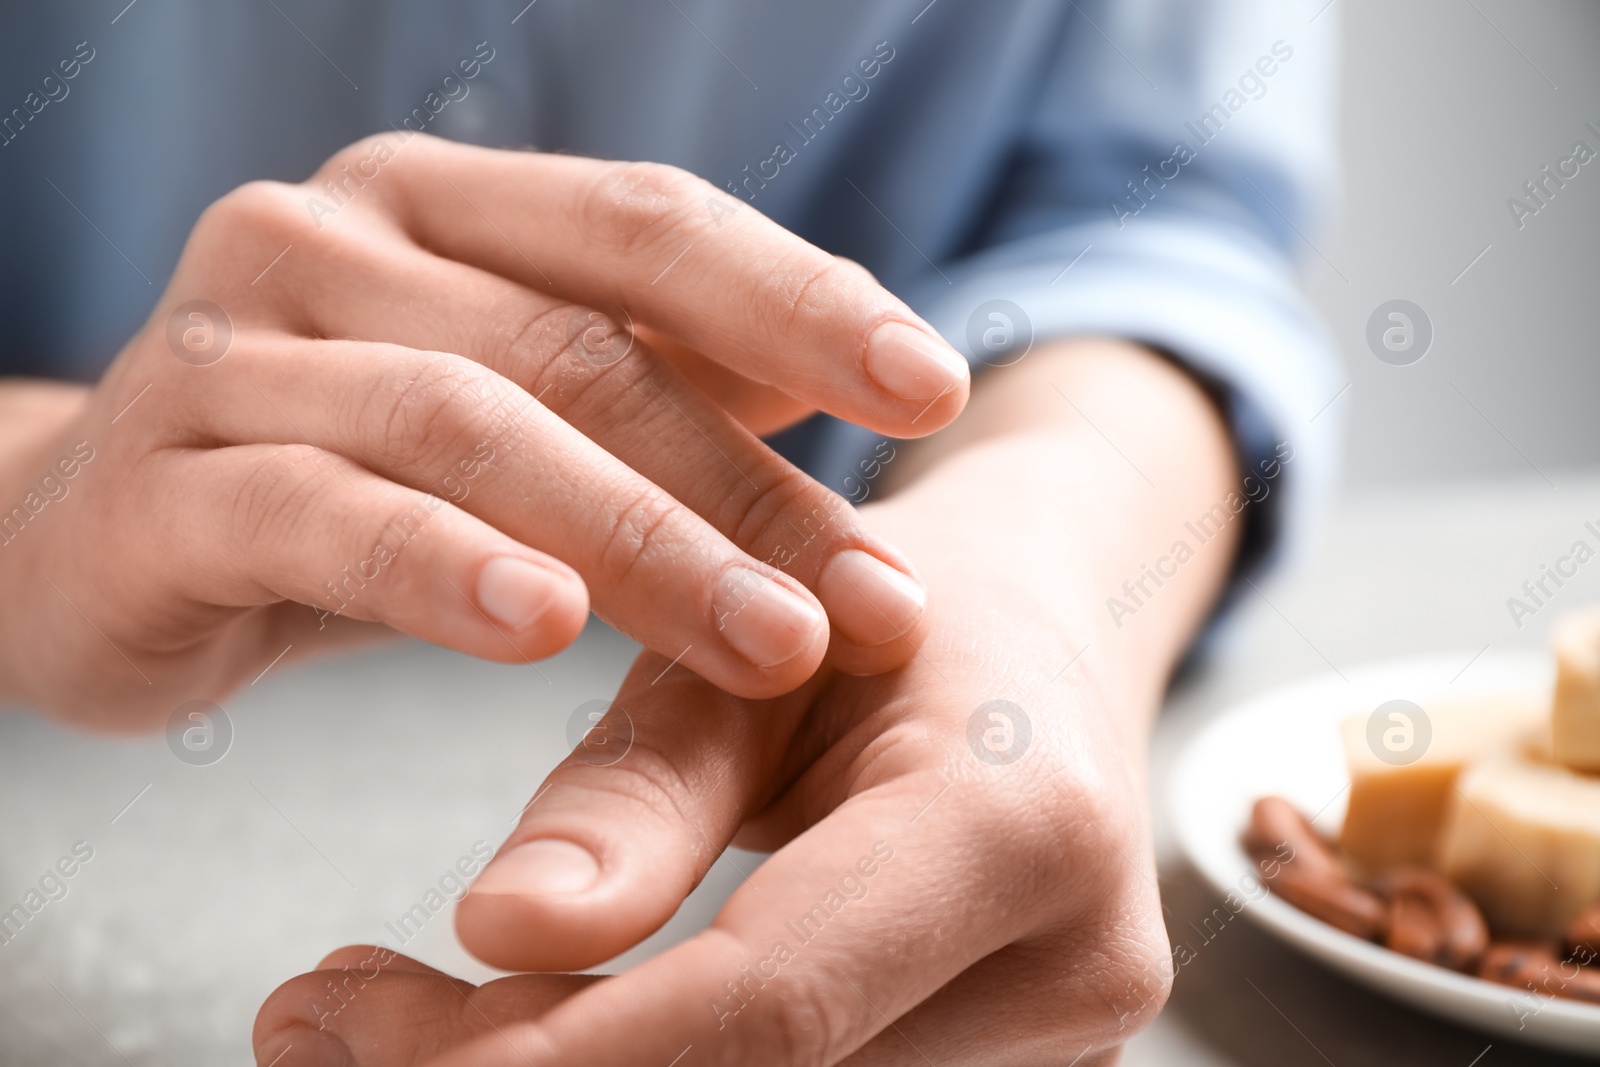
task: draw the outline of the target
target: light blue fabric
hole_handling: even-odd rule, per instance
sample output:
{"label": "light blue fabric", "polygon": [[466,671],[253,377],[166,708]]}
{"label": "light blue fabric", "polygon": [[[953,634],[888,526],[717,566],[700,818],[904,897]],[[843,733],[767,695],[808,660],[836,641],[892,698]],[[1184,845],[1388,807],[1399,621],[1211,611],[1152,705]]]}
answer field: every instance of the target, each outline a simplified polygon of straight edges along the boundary
{"label": "light blue fabric", "polygon": [[[403,123],[479,143],[671,162],[706,177],[822,247],[862,262],[974,359],[997,360],[981,340],[1003,343],[1020,307],[1037,340],[1086,332],[1132,337],[1163,349],[1218,385],[1246,463],[1254,466],[1284,441],[1294,452],[1266,498],[1250,510],[1254,562],[1280,525],[1297,530],[1331,478],[1338,407],[1318,415],[1341,387],[1327,340],[1289,280],[1329,189],[1336,18],[1318,13],[1326,1],[1216,0],[806,0],[394,0],[135,0],[134,4],[55,0],[0,11],[0,175],[0,370],[93,378],[149,312],[200,209],[233,186],[257,177],[299,180],[344,142]],[[782,442],[837,488],[873,439],[822,419]],[[461,63],[488,56],[467,79]]]}

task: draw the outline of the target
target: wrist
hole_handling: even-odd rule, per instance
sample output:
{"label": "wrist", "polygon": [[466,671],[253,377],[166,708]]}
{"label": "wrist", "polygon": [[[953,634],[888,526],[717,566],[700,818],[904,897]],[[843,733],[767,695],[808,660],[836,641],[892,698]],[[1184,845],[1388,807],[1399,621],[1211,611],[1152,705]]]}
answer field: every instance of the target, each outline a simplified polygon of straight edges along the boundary
{"label": "wrist", "polygon": [[58,435],[83,411],[91,392],[90,387],[80,384],[29,379],[0,379],[0,479],[11,473],[22,460],[36,453]]}
{"label": "wrist", "polygon": [[0,601],[14,608],[0,614],[0,704],[23,702],[32,698],[27,682],[27,665],[38,661],[29,651],[30,636],[39,631],[37,618],[50,607],[40,603],[40,587],[33,577],[40,572],[38,554],[49,534],[36,527],[70,490],[70,481],[81,465],[82,455],[73,455],[70,427],[81,414],[91,391],[86,385],[18,379],[0,381]]}
{"label": "wrist", "polygon": [[1228,430],[1205,390],[1172,362],[1126,341],[1083,339],[1046,346],[1018,364],[981,377],[967,415],[933,438],[914,443],[893,470],[900,488],[871,509],[893,527],[889,534],[927,574],[934,597],[943,583],[999,589],[1013,606],[1025,597],[1055,634],[1092,664],[1103,689],[1145,721],[1158,704],[1168,677],[1207,614],[1232,565],[1239,524],[1233,524],[1174,563],[1172,551],[1189,521],[1226,497],[1238,479]]}

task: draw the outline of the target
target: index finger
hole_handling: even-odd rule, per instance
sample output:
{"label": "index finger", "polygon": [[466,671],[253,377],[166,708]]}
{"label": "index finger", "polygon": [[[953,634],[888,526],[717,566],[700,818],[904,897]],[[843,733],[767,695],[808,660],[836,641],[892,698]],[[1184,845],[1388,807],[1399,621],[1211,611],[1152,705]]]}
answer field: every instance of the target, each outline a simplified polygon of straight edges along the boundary
{"label": "index finger", "polygon": [[965,405],[970,379],[967,363],[936,332],[857,264],[832,256],[689,172],[661,164],[605,162],[571,156],[483,149],[415,135],[395,153],[405,157],[385,198],[414,240],[438,253],[580,303],[610,302],[724,366],[846,420],[895,436],[920,437],[950,422]]}

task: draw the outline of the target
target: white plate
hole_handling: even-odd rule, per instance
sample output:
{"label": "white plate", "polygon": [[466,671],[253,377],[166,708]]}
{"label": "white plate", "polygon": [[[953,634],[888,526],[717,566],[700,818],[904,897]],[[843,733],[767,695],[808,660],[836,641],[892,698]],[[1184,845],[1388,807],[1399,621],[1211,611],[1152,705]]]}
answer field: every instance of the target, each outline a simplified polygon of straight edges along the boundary
{"label": "white plate", "polygon": [[1390,699],[1407,699],[1421,706],[1464,699],[1546,697],[1551,687],[1549,655],[1484,655],[1452,685],[1451,680],[1471,658],[1470,650],[1457,656],[1396,661],[1320,678],[1276,690],[1222,714],[1189,743],[1178,763],[1167,799],[1180,847],[1215,890],[1249,902],[1242,910],[1271,932],[1338,971],[1406,1003],[1464,1025],[1543,1046],[1592,1055],[1600,1048],[1600,1006],[1536,996],[1410,959],[1322,923],[1275,896],[1254,889],[1252,864],[1238,843],[1254,801],[1263,795],[1282,794],[1307,814],[1322,812],[1315,822],[1326,832],[1334,832],[1342,821],[1348,783],[1336,723],[1346,715],[1369,710]]}

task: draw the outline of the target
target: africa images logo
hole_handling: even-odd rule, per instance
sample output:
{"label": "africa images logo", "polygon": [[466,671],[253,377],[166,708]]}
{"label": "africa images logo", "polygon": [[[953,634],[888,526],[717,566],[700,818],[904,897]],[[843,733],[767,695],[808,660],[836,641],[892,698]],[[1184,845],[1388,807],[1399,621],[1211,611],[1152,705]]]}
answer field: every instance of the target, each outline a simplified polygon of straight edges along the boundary
{"label": "africa images logo", "polygon": [[1031,719],[1019,705],[1005,699],[997,699],[986,702],[975,709],[969,717],[966,732],[969,749],[981,761],[995,765],[1007,765],[1020,759],[1029,749],[1032,739]]}

